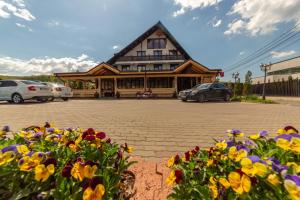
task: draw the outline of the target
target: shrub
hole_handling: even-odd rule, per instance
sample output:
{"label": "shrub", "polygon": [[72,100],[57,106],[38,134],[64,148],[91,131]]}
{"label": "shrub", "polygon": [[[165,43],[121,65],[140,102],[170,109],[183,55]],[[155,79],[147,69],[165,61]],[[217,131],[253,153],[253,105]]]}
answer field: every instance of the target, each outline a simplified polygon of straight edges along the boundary
{"label": "shrub", "polygon": [[[129,156],[123,152],[130,153],[133,149],[126,144],[121,146],[111,142],[104,132],[97,132],[91,128],[84,131],[79,128],[58,129],[47,123],[44,127],[31,126],[15,133],[10,132],[9,128],[5,127],[0,133],[2,139],[0,142],[0,172],[1,176],[0,187],[0,196],[4,199],[91,199],[122,199],[122,188],[124,188],[122,180],[127,169],[133,162],[128,161]],[[12,139],[7,137],[12,135]]]}
{"label": "shrub", "polygon": [[278,136],[274,138],[268,138],[266,130],[252,136],[245,140],[238,140],[238,137],[242,137],[244,134],[238,130],[228,130],[229,140],[216,141],[213,147],[204,150],[197,147],[190,151],[186,152],[182,158],[177,155],[173,157],[168,161],[168,165],[172,170],[166,182],[173,187],[172,193],[167,197],[170,199],[218,199],[222,200],[229,199],[237,199],[256,200],[260,199],[273,200],[282,200],[289,199],[298,200],[300,195],[300,179],[299,175],[300,171],[300,136],[294,127],[289,126],[277,131]]}

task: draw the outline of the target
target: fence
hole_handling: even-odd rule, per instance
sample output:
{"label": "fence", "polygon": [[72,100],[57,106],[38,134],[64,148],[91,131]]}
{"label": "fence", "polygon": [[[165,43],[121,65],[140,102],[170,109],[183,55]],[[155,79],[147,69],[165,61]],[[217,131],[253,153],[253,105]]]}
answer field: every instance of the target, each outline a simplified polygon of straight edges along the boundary
{"label": "fence", "polygon": [[[268,83],[266,83],[266,95],[277,96],[300,96],[300,80],[296,79],[296,80],[283,81]],[[263,84],[255,84],[257,85],[252,85],[252,93],[256,94],[261,95],[263,90]]]}

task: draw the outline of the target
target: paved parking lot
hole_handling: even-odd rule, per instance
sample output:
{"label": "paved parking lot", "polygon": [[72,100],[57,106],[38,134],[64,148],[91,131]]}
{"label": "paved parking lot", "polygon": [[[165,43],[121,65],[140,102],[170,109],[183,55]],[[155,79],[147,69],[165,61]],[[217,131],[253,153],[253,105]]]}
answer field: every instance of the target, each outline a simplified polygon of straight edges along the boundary
{"label": "paved parking lot", "polygon": [[15,130],[31,125],[40,125],[47,121],[52,122],[59,127],[72,127],[79,126],[83,128],[93,127],[99,130],[105,131],[114,141],[122,143],[126,142],[135,147],[135,154],[147,158],[163,158],[178,152],[182,152],[197,145],[201,147],[206,147],[211,144],[212,138],[220,138],[226,136],[225,131],[232,128],[238,128],[248,134],[264,129],[274,132],[278,128],[288,124],[300,127],[300,106],[293,105],[271,104],[233,103],[214,102],[200,103],[194,103],[192,102],[184,103],[177,100],[73,100],[66,102],[34,103],[27,103],[19,105],[0,103],[0,126],[9,125]]}

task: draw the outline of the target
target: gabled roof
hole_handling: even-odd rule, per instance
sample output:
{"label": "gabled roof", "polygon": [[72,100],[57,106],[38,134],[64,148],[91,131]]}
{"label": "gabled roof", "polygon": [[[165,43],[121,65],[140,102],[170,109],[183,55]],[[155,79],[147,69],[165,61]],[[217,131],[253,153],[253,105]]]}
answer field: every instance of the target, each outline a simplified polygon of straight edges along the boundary
{"label": "gabled roof", "polygon": [[76,72],[60,73],[55,73],[55,76],[74,76],[91,75],[89,76],[96,75],[100,75],[99,73],[103,72],[103,70],[107,70],[110,71],[115,74],[119,74],[120,72],[119,70],[106,63],[103,62],[101,63],[89,70],[85,72]]}
{"label": "gabled roof", "polygon": [[186,69],[187,67],[192,66],[196,71],[208,73],[217,73],[223,70],[219,69],[210,69],[207,67],[192,59],[190,59],[188,60],[179,66],[174,70],[174,73],[179,73]]}
{"label": "gabled roof", "polygon": [[160,29],[173,44],[180,52],[183,56],[184,54],[185,59],[189,59],[191,58],[187,52],[184,49],[178,42],[175,38],[161,22],[160,21],[154,25],[141,35],[135,40],[127,46],[117,53],[111,58],[107,61],[107,63],[112,64],[120,57],[124,56],[127,53],[144,40],[157,30]]}

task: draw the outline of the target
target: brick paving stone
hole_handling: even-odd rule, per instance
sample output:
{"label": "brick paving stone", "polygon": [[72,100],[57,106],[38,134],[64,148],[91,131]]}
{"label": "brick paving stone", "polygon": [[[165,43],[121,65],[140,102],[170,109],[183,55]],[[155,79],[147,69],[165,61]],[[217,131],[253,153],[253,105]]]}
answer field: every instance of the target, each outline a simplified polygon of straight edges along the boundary
{"label": "brick paving stone", "polygon": [[201,147],[207,147],[213,143],[212,138],[220,139],[226,137],[225,130],[233,128],[237,128],[245,132],[246,135],[252,134],[262,130],[267,130],[273,133],[279,128],[289,124],[300,127],[300,107],[292,104],[264,104],[242,103],[228,103],[218,102],[196,103],[190,102],[186,103],[176,100],[122,100],[71,100],[67,102],[33,103],[27,103],[19,105],[0,103],[0,126],[10,125],[13,130],[18,130],[24,127],[32,125],[41,125],[46,121],[52,122],[58,127],[78,127],[87,128],[92,127],[98,130],[105,131],[115,142],[122,143],[126,142],[134,147],[135,151],[134,155],[141,156],[147,159],[159,159],[167,157],[173,154],[183,152],[195,147],[197,145]]}

